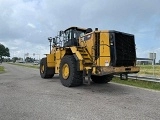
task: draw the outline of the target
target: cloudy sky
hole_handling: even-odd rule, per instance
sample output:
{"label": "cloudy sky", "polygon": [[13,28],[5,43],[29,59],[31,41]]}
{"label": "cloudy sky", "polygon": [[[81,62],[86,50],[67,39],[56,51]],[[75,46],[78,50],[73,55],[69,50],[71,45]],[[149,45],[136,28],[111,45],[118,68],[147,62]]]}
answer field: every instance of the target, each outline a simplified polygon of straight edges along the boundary
{"label": "cloudy sky", "polygon": [[59,30],[63,30],[71,26],[77,26],[86,28],[90,27],[94,29],[95,28],[110,30],[116,30],[125,32],[130,33],[135,35],[137,51],[137,57],[148,57],[149,52],[156,52],[158,61],[160,58],[160,11],[159,7],[160,3],[160,0],[104,0],[0,0],[0,42],[10,49],[11,57],[16,56],[24,58],[23,57],[25,53],[29,53],[29,57],[33,57],[33,53],[38,54],[42,57],[44,53],[49,53],[49,44],[47,38],[50,36],[54,37]]}

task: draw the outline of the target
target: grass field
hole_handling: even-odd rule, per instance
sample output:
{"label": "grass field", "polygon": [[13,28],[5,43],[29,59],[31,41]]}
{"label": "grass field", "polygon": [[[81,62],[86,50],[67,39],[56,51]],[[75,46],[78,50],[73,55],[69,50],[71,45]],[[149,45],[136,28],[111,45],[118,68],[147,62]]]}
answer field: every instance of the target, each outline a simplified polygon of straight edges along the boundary
{"label": "grass field", "polygon": [[0,73],[3,73],[5,71],[3,66],[0,66]]}
{"label": "grass field", "polygon": [[[113,78],[112,82],[113,80],[113,82],[122,84],[134,86],[144,88],[156,90],[159,90],[160,92],[160,83],[152,82],[148,81],[144,81],[132,79],[124,80],[119,80],[121,79],[114,77],[116,78]],[[151,65],[138,65],[140,68],[140,73],[139,71],[138,75],[142,75],[151,76],[153,75],[153,66]],[[160,65],[155,65],[154,68],[154,74],[156,77],[160,77]]]}
{"label": "grass field", "polygon": [[20,63],[8,63],[11,64],[21,66],[33,68],[37,68],[38,70],[39,66],[39,65],[28,64]]}
{"label": "grass field", "polygon": [[144,81],[132,79],[125,80],[121,80],[118,78],[114,77],[112,81],[113,82],[122,84],[134,86],[144,88],[155,90],[159,90],[160,92],[160,83],[148,81]]}
{"label": "grass field", "polygon": [[[137,74],[144,74],[149,75],[153,75],[153,66],[151,65],[139,65],[140,69],[140,72]],[[158,77],[160,77],[160,65],[154,65],[154,75]]]}

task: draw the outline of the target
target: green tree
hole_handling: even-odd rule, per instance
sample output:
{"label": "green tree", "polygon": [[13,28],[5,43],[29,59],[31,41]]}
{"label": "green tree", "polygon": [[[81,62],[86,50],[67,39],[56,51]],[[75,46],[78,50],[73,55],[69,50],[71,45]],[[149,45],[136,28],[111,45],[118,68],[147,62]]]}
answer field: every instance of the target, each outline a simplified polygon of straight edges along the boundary
{"label": "green tree", "polygon": [[12,60],[13,62],[17,62],[15,61],[19,59],[18,57],[13,57]]}
{"label": "green tree", "polygon": [[9,48],[5,47],[4,45],[0,43],[0,60],[2,60],[2,57],[10,57]]}
{"label": "green tree", "polygon": [[33,62],[34,60],[34,59],[30,57],[26,57],[25,61],[28,62]]}
{"label": "green tree", "polygon": [[11,59],[9,58],[4,58],[3,61],[6,62],[11,62]]}

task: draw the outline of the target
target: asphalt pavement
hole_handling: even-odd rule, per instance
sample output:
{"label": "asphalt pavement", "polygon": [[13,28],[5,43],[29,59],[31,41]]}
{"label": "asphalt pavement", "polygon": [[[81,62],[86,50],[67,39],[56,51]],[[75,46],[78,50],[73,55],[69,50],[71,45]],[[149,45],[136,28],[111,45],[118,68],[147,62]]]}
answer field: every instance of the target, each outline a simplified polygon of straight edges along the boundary
{"label": "asphalt pavement", "polygon": [[105,84],[97,84],[91,83],[91,86],[83,85],[79,87],[75,87],[69,88],[62,86],[58,76],[56,75],[51,79],[42,79],[39,74],[39,70],[34,68],[30,68],[3,63],[6,70],[6,72],[0,75],[0,120],[160,120],[160,92],[158,91],[144,89],[117,84],[113,83]]}

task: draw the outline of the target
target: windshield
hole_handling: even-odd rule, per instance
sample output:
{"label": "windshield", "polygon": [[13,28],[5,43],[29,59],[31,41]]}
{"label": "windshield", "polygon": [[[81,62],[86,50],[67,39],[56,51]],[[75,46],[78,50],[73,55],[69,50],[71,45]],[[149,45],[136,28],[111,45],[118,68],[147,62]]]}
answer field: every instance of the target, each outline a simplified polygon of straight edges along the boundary
{"label": "windshield", "polygon": [[84,31],[80,31],[76,30],[75,32],[74,30],[74,38],[78,39],[78,38],[83,36],[84,35]]}

